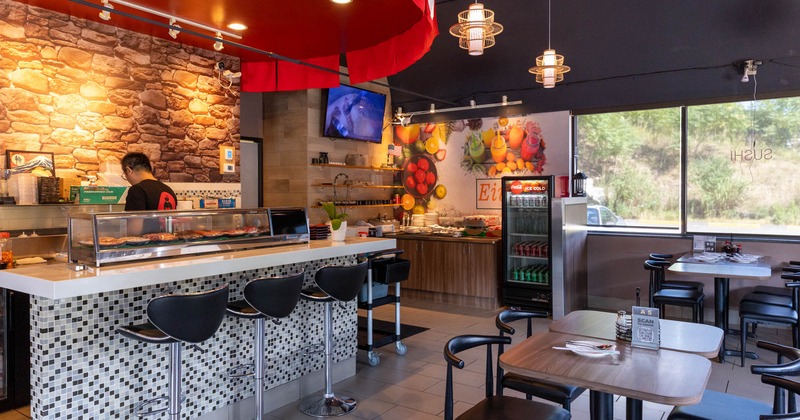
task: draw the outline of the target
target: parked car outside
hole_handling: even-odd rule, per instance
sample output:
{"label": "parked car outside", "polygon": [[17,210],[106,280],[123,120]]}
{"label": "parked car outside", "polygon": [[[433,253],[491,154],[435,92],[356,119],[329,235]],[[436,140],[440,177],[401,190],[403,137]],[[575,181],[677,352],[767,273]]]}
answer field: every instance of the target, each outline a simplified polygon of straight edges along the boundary
{"label": "parked car outside", "polygon": [[605,206],[599,205],[589,205],[587,208],[587,225],[612,226],[622,226],[626,225],[625,221],[622,217],[618,216]]}

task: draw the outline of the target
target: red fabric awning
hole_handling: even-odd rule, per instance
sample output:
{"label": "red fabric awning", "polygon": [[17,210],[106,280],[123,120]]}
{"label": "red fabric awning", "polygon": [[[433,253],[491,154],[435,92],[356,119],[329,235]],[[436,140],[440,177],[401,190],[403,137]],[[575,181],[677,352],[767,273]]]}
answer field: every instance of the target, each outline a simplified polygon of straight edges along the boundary
{"label": "red fabric awning", "polygon": [[[387,39],[375,39],[373,45],[353,51],[345,50],[346,57],[350,83],[356,84],[392,75],[406,68],[421,58],[429,50],[434,38],[438,35],[438,25],[432,0],[406,0],[413,3],[419,12],[407,30]],[[334,87],[339,85],[339,56],[339,52],[326,56],[303,59],[301,61],[332,70],[329,72],[304,65],[276,59],[253,61],[242,60],[241,90],[247,92],[265,92]],[[370,37],[370,31],[364,31],[350,36]],[[365,45],[365,39],[359,39],[355,44]]]}

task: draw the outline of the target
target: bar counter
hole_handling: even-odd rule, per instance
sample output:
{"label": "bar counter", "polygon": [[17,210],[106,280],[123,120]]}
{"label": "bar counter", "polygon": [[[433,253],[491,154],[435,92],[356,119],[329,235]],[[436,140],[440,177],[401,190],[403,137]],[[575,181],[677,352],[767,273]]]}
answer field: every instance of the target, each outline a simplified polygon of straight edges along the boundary
{"label": "bar counter", "polygon": [[[316,241],[306,244],[117,264],[75,272],[64,263],[30,266],[0,271],[0,287],[31,294],[31,415],[37,419],[74,418],[133,418],[132,409],[135,402],[167,394],[169,347],[135,342],[116,334],[117,327],[145,322],[146,303],[154,297],[172,290],[180,293],[207,290],[226,283],[230,285],[230,300],[241,299],[244,286],[252,277],[284,275],[306,270],[305,287],[313,284],[314,271],[325,265],[353,264],[358,254],[395,248],[396,240],[381,238],[348,238],[347,242]],[[226,370],[239,364],[252,362],[253,321],[227,317],[216,334],[197,348],[184,345],[183,392],[187,395],[181,413],[188,418],[241,418],[252,417],[252,378],[227,378]],[[306,350],[317,350],[323,335],[323,305],[301,301],[293,313],[279,325],[268,323],[266,335],[266,403],[296,399],[323,387],[321,371],[324,357],[320,353]],[[357,339],[357,308],[354,300],[343,307],[334,304],[334,339],[337,343],[334,356],[334,379],[338,381],[354,374]]]}

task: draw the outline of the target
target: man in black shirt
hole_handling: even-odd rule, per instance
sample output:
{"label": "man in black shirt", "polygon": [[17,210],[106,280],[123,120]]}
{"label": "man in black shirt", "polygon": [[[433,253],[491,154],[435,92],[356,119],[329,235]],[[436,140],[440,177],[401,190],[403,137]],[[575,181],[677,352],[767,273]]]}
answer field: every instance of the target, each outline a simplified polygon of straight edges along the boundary
{"label": "man in black shirt", "polygon": [[[171,188],[159,181],[153,176],[151,164],[147,156],[142,153],[133,152],[125,155],[121,162],[123,172],[122,177],[132,184],[127,193],[125,211],[146,210],[175,210],[177,205],[177,197]],[[146,226],[144,230],[139,226],[130,225],[128,229],[129,234],[136,234],[156,232],[160,230],[158,226]],[[131,223],[137,220],[130,220]]]}

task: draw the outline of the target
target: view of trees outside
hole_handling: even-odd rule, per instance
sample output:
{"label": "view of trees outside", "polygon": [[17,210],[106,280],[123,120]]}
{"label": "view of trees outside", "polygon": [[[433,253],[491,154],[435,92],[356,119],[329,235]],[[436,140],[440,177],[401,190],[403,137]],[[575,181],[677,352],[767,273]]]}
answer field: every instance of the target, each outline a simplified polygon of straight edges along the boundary
{"label": "view of trees outside", "polygon": [[584,115],[577,116],[576,142],[578,153],[577,168],[588,176],[587,185],[587,194],[590,205],[597,204],[605,206],[624,219],[627,226],[680,228],[680,178],[681,108],[665,108],[663,109]]}
{"label": "view of trees outside", "polygon": [[680,108],[670,108],[577,116],[576,135],[579,169],[589,177],[587,192],[590,204],[604,205],[623,218],[627,226],[680,228],[681,201],[684,202],[689,233],[800,235],[800,182],[795,175],[800,164],[800,98],[772,99],[687,107],[685,148],[687,159],[687,197],[682,201],[680,161],[681,145],[681,127]]}
{"label": "view of trees outside", "polygon": [[795,175],[800,159],[800,98],[787,98],[689,107],[687,111],[687,230],[700,232],[793,235],[800,234],[800,214],[798,181]]}

